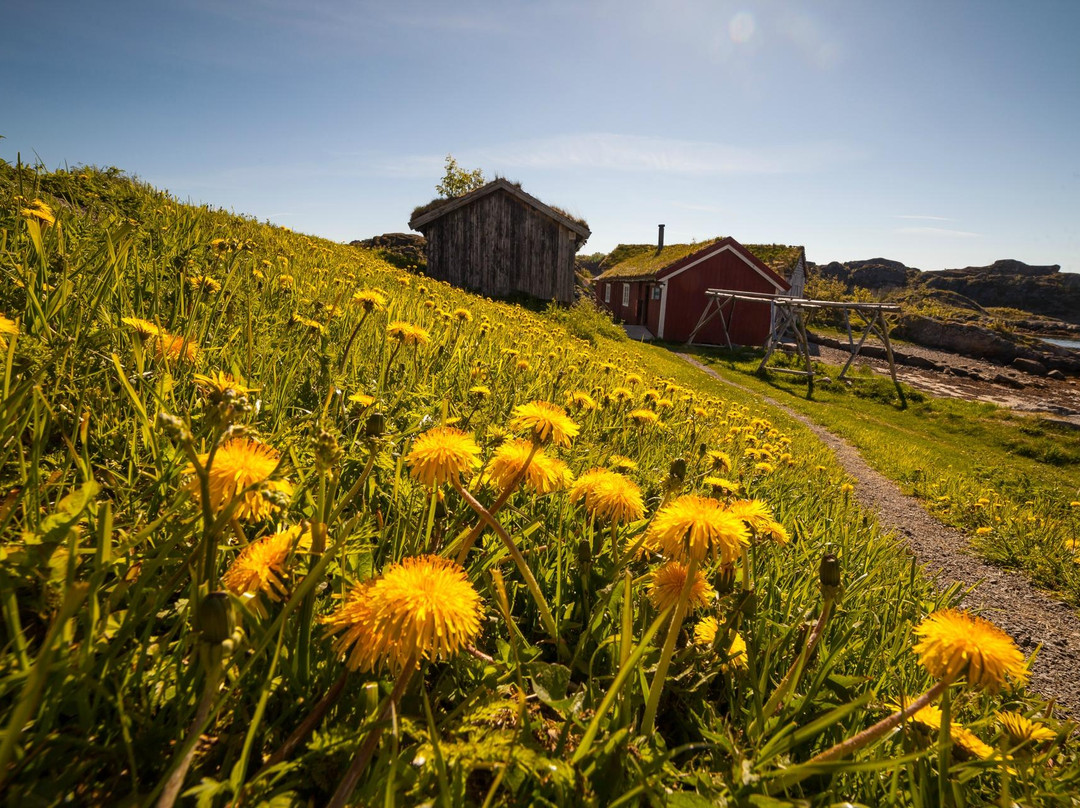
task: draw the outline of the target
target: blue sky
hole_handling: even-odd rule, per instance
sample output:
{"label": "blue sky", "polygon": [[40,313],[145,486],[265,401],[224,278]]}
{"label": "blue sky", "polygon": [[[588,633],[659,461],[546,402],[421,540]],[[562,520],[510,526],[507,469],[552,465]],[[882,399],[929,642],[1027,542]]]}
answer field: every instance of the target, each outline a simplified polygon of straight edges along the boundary
{"label": "blue sky", "polygon": [[39,158],[46,165],[115,165],[178,195],[341,241],[406,229],[411,209],[433,198],[447,152],[465,166],[520,181],[527,192],[587,218],[593,232],[584,252],[655,239],[657,223],[666,223],[668,243],[730,235],[741,241],[805,244],[810,260],[821,262],[885,256],[925,269],[977,265],[1006,257],[1080,270],[1080,2],[1060,2],[724,2],[720,0],[536,2],[331,2],[327,0],[237,0],[217,2],[54,2],[7,4],[0,25],[0,158]]}

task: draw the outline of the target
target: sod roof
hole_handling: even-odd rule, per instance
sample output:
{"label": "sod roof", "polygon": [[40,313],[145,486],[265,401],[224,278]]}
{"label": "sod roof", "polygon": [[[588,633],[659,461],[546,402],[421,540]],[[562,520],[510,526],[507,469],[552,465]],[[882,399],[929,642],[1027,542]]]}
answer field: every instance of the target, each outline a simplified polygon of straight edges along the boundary
{"label": "sod roof", "polygon": [[[692,244],[677,244],[667,245],[658,253],[654,244],[619,244],[602,262],[597,280],[646,279],[690,256],[703,251],[723,240],[721,236]],[[789,278],[803,253],[804,247],[773,244],[747,244],[742,246],[767,267],[785,279]]]}

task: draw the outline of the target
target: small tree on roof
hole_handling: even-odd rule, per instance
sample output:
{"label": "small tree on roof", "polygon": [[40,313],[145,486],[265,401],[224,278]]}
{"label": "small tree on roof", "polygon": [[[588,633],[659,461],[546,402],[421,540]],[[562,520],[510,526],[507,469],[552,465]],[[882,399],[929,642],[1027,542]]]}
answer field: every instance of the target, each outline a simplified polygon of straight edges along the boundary
{"label": "small tree on roof", "polygon": [[461,168],[453,156],[448,154],[445,161],[446,173],[441,182],[436,187],[437,192],[443,197],[448,198],[458,197],[477,189],[485,184],[485,180],[482,170],[478,168],[471,171],[467,171]]}

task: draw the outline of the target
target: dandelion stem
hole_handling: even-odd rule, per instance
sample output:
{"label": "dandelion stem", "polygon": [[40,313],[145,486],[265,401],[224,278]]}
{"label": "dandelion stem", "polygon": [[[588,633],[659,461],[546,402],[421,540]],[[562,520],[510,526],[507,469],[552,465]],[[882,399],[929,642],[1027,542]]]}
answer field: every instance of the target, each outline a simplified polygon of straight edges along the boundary
{"label": "dandelion stem", "polygon": [[367,318],[369,312],[366,309],[363,315],[351,333],[349,338],[343,351],[339,367],[339,374],[345,370],[352,346],[360,330]]}
{"label": "dandelion stem", "polygon": [[220,658],[221,650],[219,645],[209,651],[213,658],[208,670],[204,690],[197,708],[196,714],[183,743],[183,754],[168,779],[155,808],[171,808],[175,803],[193,759],[202,728],[209,714],[223,671]]}
{"label": "dandelion stem", "polygon": [[951,677],[941,680],[907,706],[852,737],[833,746],[810,759],[807,764],[820,763],[843,758],[881,737],[890,730],[898,726],[924,707],[931,703],[946,690],[951,683]]}
{"label": "dandelion stem", "polygon": [[395,708],[417,668],[419,659],[414,656],[406,664],[399,674],[391,693],[383,702],[375,719],[375,723],[328,804],[326,808],[344,808],[376,749],[383,730],[383,723]]}
{"label": "dandelion stem", "polygon": [[646,704],[646,708],[641,730],[641,734],[647,736],[652,734],[661,693],[677,640],[687,609],[690,593],[697,575],[699,561],[692,557],[689,562],[684,583],[675,607],[657,668],[650,686]]}
{"label": "dandelion stem", "polygon": [[542,592],[525,558],[516,544],[492,513],[486,509],[466,490],[458,479],[452,478],[452,484],[462,497],[499,536],[510,553],[527,585],[540,612],[541,620],[552,639],[559,643],[558,632],[552,615]]}
{"label": "dandelion stem", "polygon": [[[539,444],[534,442],[533,446],[521,468],[515,476],[500,494],[487,513],[493,516],[500,510],[523,479],[536,453],[540,448]],[[483,531],[485,521],[481,520],[470,532],[463,541],[456,560],[458,564],[464,565],[465,559],[469,551]]]}

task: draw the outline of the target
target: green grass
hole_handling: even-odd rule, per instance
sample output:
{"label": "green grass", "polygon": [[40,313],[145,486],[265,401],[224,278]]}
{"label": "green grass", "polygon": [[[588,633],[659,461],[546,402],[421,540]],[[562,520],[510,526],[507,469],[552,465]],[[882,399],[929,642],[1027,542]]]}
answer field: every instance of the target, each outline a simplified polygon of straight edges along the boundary
{"label": "green grass", "polygon": [[[1038,584],[1059,592],[1073,604],[1080,604],[1080,555],[1069,542],[1080,537],[1080,507],[1070,504],[1080,500],[1080,430],[1037,417],[1014,415],[994,404],[937,398],[906,387],[909,406],[902,410],[891,380],[865,369],[854,373],[851,383],[815,384],[813,400],[807,400],[804,382],[775,372],[762,379],[754,373],[760,357],[750,354],[733,358],[709,351],[697,351],[700,358],[723,375],[777,399],[851,442],[874,468],[902,485],[905,491],[923,499],[937,517],[969,534],[977,550],[989,560],[1026,571]],[[817,365],[834,380],[840,368]]]}
{"label": "green grass", "polygon": [[[384,733],[351,798],[363,805],[750,805],[813,804],[930,805],[948,791],[956,804],[990,804],[1006,792],[1028,804],[1064,804],[1080,785],[1070,728],[1020,687],[996,696],[953,688],[952,714],[988,743],[1005,743],[995,709],[1035,713],[1058,734],[1023,763],[963,758],[911,729],[894,733],[839,764],[809,769],[806,760],[885,716],[890,702],[934,683],[912,653],[912,626],[958,594],[936,591],[843,487],[847,479],[827,450],[800,425],[654,348],[595,336],[595,348],[544,316],[399,271],[370,253],[177,200],[111,170],[37,171],[0,164],[0,310],[15,328],[5,336],[0,419],[0,788],[11,805],[153,804],[175,779],[189,804],[326,804],[376,725]],[[646,519],[616,528],[595,524],[564,489],[542,496],[516,489],[496,517],[525,559],[533,587],[498,536],[486,532],[463,563],[483,606],[475,652],[423,663],[400,698],[393,722],[379,722],[380,707],[397,679],[391,669],[349,672],[318,620],[337,611],[345,595],[408,555],[450,555],[480,518],[469,500],[445,484],[436,495],[413,477],[405,459],[419,434],[450,420],[476,440],[486,464],[504,441],[515,406],[539,399],[562,403],[574,392],[591,394],[602,407],[570,412],[581,430],[568,448],[547,448],[577,475],[625,456],[645,499]],[[708,451],[725,451],[743,494],[764,502],[791,536],[786,545],[759,541],[729,569],[705,568],[722,593],[671,635],[649,596],[649,577],[663,559],[628,553],[680,482],[671,475],[685,463],[680,492],[709,495]],[[273,514],[241,522],[201,507],[196,462],[239,430],[280,454]],[[248,544],[291,526],[325,537],[325,551],[300,547],[279,562],[277,599],[260,594],[261,611],[235,590],[210,597]],[[840,557],[844,592],[803,672],[784,682],[823,606],[817,566],[826,552]],[[726,629],[714,648],[691,645],[688,629],[706,614],[745,638],[747,670],[729,665]],[[140,317],[200,348],[190,360],[162,355],[124,319]],[[231,372],[255,391],[244,395],[213,393],[195,376]],[[426,329],[424,344],[399,345],[387,327],[399,319]],[[22,212],[36,196],[54,209],[57,224],[44,227]],[[311,732],[285,748],[321,698],[334,696]],[[382,290],[387,309],[367,312],[351,298],[359,290]],[[649,689],[660,695],[656,731],[642,731]],[[469,496],[492,508],[499,491],[472,478]],[[656,677],[667,635],[672,638],[667,677]],[[652,409],[657,423],[634,421],[631,408]],[[542,617],[542,603],[554,618],[554,639]]]}

